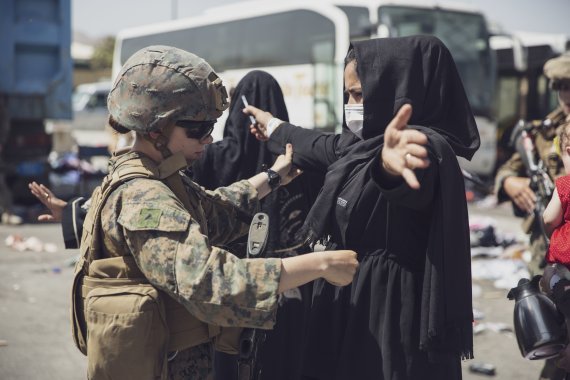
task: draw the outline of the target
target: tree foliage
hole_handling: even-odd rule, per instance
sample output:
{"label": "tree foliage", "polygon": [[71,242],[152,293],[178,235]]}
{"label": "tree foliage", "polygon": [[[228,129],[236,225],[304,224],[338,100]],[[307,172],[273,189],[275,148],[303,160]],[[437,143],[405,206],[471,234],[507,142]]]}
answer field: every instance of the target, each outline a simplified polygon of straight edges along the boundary
{"label": "tree foliage", "polygon": [[115,42],[115,37],[109,36],[100,40],[96,46],[91,60],[91,67],[94,69],[102,69],[111,68],[112,64],[113,54]]}

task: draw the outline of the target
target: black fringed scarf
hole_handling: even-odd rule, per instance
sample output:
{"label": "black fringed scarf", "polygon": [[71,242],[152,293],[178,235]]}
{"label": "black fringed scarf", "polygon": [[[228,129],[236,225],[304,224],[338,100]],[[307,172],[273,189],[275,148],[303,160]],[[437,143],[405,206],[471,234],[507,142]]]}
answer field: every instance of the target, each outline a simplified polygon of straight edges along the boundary
{"label": "black fringed scarf", "polygon": [[[422,301],[420,335],[420,347],[436,359],[439,351],[456,352],[464,358],[473,358],[470,248],[467,211],[463,181],[455,155],[470,159],[479,147],[479,134],[464,89],[453,60],[448,50],[437,38],[424,36],[378,39],[352,43],[357,59],[357,71],[362,84],[364,104],[364,141],[358,142],[346,150],[343,156],[329,167],[324,185],[307,218],[304,231],[312,242],[330,235],[338,193],[349,194],[348,205],[354,205],[358,199],[371,164],[376,162],[383,142],[383,131],[402,105],[411,103],[413,110],[410,123],[428,135],[430,153],[437,158],[431,165],[438,165],[439,180],[435,193],[433,219],[426,255]],[[346,220],[335,220],[344,236],[352,210],[348,209]],[[351,133],[344,126],[343,133]]]}

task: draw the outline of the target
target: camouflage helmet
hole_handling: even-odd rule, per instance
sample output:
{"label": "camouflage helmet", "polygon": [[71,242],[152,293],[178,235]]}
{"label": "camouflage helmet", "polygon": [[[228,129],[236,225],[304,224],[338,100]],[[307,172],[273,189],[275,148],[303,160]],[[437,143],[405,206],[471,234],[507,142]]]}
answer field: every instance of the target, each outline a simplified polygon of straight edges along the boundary
{"label": "camouflage helmet", "polygon": [[138,51],[126,61],[115,81],[107,99],[107,104],[110,115],[117,123],[128,129],[143,133],[162,130],[166,126],[177,120],[206,121],[217,119],[228,106],[227,92],[221,80],[205,60],[189,52],[171,46],[149,46]]}
{"label": "camouflage helmet", "polygon": [[570,52],[566,52],[560,56],[549,60],[545,63],[544,68],[544,73],[550,80],[555,81],[566,80],[570,80]]}

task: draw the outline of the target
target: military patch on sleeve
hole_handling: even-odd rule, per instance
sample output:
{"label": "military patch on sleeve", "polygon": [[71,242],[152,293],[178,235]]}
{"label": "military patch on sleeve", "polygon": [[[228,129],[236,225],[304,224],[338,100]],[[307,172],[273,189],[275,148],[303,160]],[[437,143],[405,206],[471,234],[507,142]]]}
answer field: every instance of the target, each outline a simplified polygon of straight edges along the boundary
{"label": "military patch on sleeve", "polygon": [[162,214],[162,210],[158,209],[143,208],[140,212],[138,220],[135,225],[140,228],[154,228],[158,227],[160,222],[160,218]]}

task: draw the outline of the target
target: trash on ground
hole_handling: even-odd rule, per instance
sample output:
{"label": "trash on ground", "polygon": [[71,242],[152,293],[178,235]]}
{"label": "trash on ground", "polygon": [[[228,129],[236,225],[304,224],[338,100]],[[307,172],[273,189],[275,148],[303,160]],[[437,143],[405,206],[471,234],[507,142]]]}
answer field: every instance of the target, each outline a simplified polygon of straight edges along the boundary
{"label": "trash on ground", "polygon": [[78,254],[68,259],[66,259],[64,263],[66,267],[74,267],[79,260],[81,256],[82,255]]}
{"label": "trash on ground", "polygon": [[482,293],[482,287],[476,284],[472,284],[472,297],[473,299],[478,298],[480,297]]}
{"label": "trash on ground", "polygon": [[479,333],[487,330],[498,333],[513,333],[513,328],[510,326],[504,323],[496,322],[486,322],[482,323],[477,323],[474,327],[474,334],[476,329]]}
{"label": "trash on ground", "polygon": [[493,364],[485,363],[472,363],[469,367],[470,372],[480,374],[491,376],[495,376],[496,372],[495,367]]}
{"label": "trash on ground", "polygon": [[27,251],[40,252],[55,253],[58,249],[56,245],[52,243],[44,243],[39,239],[35,237],[31,237],[25,238],[18,234],[10,234],[5,240],[5,245],[15,250],[20,252]]}
{"label": "trash on ground", "polygon": [[526,244],[516,243],[506,247],[505,247],[501,257],[507,259],[514,259],[526,261],[526,255],[527,251],[530,255],[529,246]]}
{"label": "trash on ground", "polygon": [[516,260],[496,258],[497,259],[473,260],[472,263],[472,279],[489,280],[495,280],[494,287],[502,289],[509,289],[516,286],[520,278],[530,276],[526,265],[522,260]]}
{"label": "trash on ground", "polygon": [[472,247],[471,250],[471,256],[472,258],[483,257],[498,257],[502,255],[504,253],[505,249],[501,246],[495,246],[493,247]]}
{"label": "trash on ground", "polygon": [[496,227],[496,222],[493,218],[487,217],[481,218],[470,218],[469,223],[471,247],[506,247],[516,243],[516,238],[514,234],[501,232]]}
{"label": "trash on ground", "polygon": [[475,321],[479,321],[484,319],[485,318],[485,314],[481,311],[477,309],[474,308],[473,311],[473,317]]}

